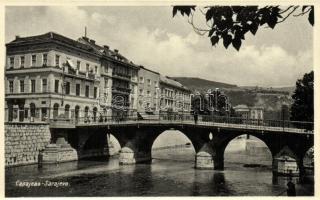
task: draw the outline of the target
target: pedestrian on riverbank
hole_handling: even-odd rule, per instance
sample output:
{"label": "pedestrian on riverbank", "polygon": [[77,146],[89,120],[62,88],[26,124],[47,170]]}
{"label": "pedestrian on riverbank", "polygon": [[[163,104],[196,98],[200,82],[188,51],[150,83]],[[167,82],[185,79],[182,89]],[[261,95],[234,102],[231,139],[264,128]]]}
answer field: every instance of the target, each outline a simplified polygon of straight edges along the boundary
{"label": "pedestrian on riverbank", "polygon": [[287,196],[296,196],[295,184],[292,182],[292,176],[291,178],[290,176],[289,181],[287,184]]}

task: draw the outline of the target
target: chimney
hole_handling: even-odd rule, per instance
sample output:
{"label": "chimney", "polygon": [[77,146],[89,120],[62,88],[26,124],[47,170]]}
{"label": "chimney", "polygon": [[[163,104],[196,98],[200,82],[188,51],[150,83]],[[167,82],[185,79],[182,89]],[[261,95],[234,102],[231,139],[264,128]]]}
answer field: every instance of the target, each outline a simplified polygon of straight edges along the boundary
{"label": "chimney", "polygon": [[20,39],[20,37],[21,36],[17,35],[15,37],[16,41],[18,39]]}
{"label": "chimney", "polygon": [[119,53],[118,49],[114,49],[114,52],[118,54]]}
{"label": "chimney", "polygon": [[86,41],[89,42],[89,38],[88,38],[84,36],[85,37],[81,37]]}
{"label": "chimney", "polygon": [[105,48],[103,49],[109,50],[109,46],[107,45],[102,46]]}
{"label": "chimney", "polygon": [[90,39],[90,43],[95,44],[95,40]]}

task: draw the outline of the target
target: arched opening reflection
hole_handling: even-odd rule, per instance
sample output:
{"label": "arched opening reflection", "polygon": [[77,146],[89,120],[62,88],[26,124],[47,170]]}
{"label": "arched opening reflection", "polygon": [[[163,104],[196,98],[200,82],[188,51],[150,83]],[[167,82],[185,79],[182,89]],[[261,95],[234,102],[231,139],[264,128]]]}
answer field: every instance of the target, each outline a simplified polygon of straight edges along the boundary
{"label": "arched opening reflection", "polygon": [[153,160],[164,160],[185,161],[190,161],[194,162],[195,150],[193,145],[190,139],[183,133],[179,131],[175,130],[167,130],[169,131],[165,131],[158,136],[153,143],[152,148],[152,156]]}
{"label": "arched opening reflection", "polygon": [[311,147],[306,153],[303,159],[303,164],[307,175],[313,175],[314,173],[314,147]]}
{"label": "arched opening reflection", "polygon": [[119,153],[120,149],[121,151],[121,146],[117,138],[111,134],[109,134],[109,137],[108,137],[110,149],[114,149],[112,150],[114,155],[120,154]]}
{"label": "arched opening reflection", "polygon": [[272,168],[272,155],[267,145],[263,141],[258,138],[253,136],[247,137],[247,135],[240,135],[229,142],[225,150],[224,157],[224,163],[225,167],[240,167],[238,166],[247,167],[265,167]]}

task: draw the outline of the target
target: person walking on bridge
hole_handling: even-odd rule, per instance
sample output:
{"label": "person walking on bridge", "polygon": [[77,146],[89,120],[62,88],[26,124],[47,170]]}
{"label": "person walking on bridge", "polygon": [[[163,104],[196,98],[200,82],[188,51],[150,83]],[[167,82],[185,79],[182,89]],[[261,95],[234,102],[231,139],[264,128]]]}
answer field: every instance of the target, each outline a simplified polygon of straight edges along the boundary
{"label": "person walking on bridge", "polygon": [[194,114],[194,118],[195,124],[197,124],[198,118],[198,114],[195,110]]}

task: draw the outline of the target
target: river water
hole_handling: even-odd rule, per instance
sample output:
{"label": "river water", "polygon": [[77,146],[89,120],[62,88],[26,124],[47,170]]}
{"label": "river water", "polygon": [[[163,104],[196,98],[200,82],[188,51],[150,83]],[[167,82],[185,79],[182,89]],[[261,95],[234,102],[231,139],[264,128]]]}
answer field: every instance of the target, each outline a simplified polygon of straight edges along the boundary
{"label": "river water", "polygon": [[[42,197],[55,196],[167,196],[280,196],[286,196],[286,189],[287,177],[273,177],[270,164],[254,168],[243,167],[244,160],[240,164],[232,160],[235,154],[231,155],[225,155],[225,171],[201,170],[194,169],[194,150],[189,148],[174,149],[154,151],[152,164],[139,164],[135,165],[119,166],[118,157],[113,157],[108,160],[80,161],[47,166],[39,169],[37,165],[33,165],[9,168],[5,172],[6,178],[5,182],[6,186],[5,191],[7,197],[22,197],[38,196]],[[314,195],[314,181],[312,175],[302,181],[297,178],[293,180],[296,184],[297,195],[306,196],[310,196]],[[27,183],[34,184],[33,186],[27,186]]]}

